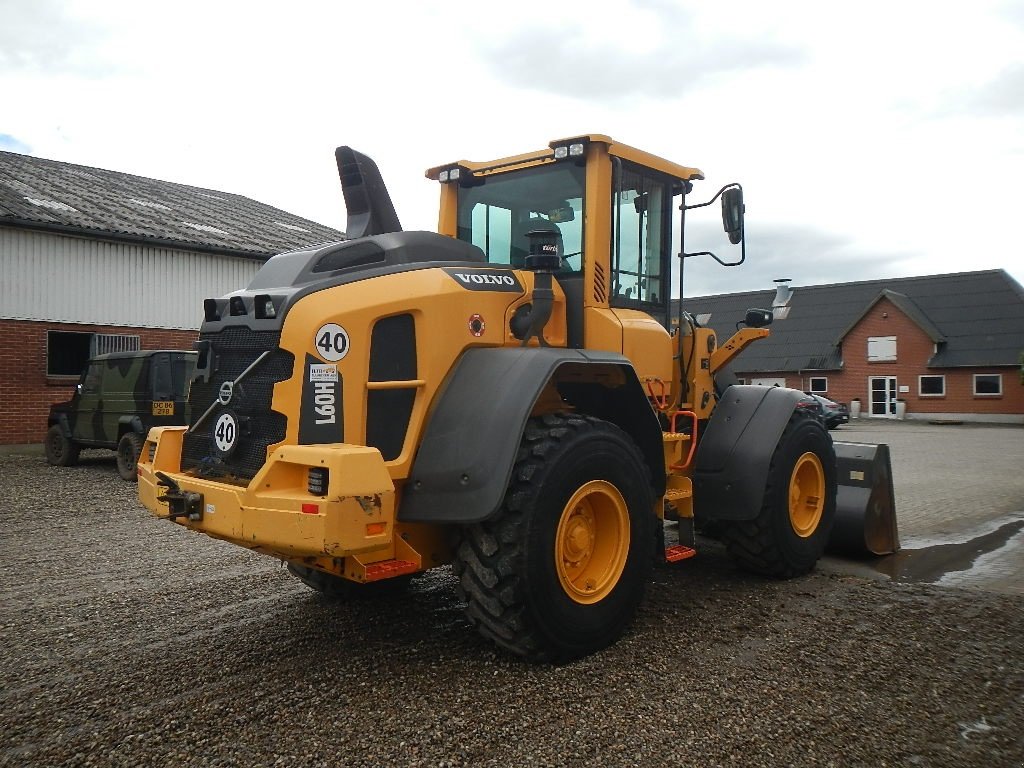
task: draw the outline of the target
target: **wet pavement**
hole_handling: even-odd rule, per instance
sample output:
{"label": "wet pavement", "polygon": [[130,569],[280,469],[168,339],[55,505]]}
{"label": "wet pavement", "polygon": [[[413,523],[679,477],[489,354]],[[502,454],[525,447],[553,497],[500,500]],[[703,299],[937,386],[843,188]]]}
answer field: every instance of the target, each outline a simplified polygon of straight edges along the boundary
{"label": "wet pavement", "polygon": [[995,425],[935,425],[926,423],[860,419],[831,432],[835,441],[887,443],[891,449],[901,552],[866,563],[828,557],[827,570],[867,575],[867,568],[891,580],[974,588],[1006,594],[1024,595],[1024,454],[1024,427]]}

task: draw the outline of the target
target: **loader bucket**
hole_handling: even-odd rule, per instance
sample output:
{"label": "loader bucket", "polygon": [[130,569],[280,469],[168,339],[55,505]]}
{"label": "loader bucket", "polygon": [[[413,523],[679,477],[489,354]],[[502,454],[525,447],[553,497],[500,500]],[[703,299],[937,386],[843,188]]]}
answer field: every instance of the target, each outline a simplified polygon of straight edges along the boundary
{"label": "loader bucket", "polygon": [[892,554],[899,550],[899,545],[890,457],[888,445],[844,442],[834,442],[837,462],[837,491],[835,520],[827,548],[830,553],[861,557]]}

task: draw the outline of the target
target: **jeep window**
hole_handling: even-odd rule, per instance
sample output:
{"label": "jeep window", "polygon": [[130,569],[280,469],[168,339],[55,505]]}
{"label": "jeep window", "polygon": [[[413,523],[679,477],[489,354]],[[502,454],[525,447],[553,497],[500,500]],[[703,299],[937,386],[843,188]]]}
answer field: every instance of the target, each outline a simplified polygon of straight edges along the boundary
{"label": "jeep window", "polygon": [[527,233],[533,229],[556,227],[561,236],[563,263],[562,270],[566,272],[581,272],[583,268],[582,243],[585,169],[572,162],[561,162],[475,178],[476,185],[458,189],[458,238],[481,248],[490,263],[523,268],[528,250]]}
{"label": "jeep window", "polygon": [[94,392],[98,391],[102,377],[102,372],[103,364],[100,362],[92,362],[85,371],[82,377],[82,392]]}
{"label": "jeep window", "polygon": [[196,354],[188,354],[186,355],[177,355],[172,357],[171,366],[171,372],[173,392],[176,399],[187,398],[188,394],[189,385],[193,376],[197,358]]}
{"label": "jeep window", "polygon": [[170,355],[163,353],[152,356],[151,370],[152,390],[152,399],[166,401],[174,398]]}

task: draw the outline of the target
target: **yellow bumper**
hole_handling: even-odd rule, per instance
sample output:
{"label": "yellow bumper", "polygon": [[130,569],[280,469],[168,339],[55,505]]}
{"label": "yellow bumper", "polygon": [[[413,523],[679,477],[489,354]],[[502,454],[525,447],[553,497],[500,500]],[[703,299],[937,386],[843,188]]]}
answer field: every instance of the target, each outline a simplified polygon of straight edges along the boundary
{"label": "yellow bumper", "polygon": [[[180,464],[184,427],[152,428],[138,460],[139,501],[157,517],[169,518],[169,504],[158,500],[168,489],[158,485],[157,471],[166,475],[184,491],[202,494],[200,520],[178,517],[173,520],[199,532],[288,559],[316,557],[340,558],[365,553],[373,555],[360,560],[376,561],[394,557],[395,489],[380,453],[374,448],[344,444],[328,445],[281,446],[273,451],[259,473],[244,487],[182,474]],[[311,495],[307,488],[309,468],[327,468],[329,477],[325,495]]]}

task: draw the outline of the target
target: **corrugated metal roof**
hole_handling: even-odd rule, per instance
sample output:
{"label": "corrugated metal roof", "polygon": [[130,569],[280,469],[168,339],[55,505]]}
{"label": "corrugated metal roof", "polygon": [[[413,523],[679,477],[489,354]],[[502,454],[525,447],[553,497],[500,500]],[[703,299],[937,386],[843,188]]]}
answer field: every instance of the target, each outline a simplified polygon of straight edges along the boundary
{"label": "corrugated metal roof", "polygon": [[120,172],[82,166],[9,152],[0,152],[0,224],[68,230],[81,230],[83,234],[108,235],[145,242],[154,241],[219,252],[267,256],[303,246],[343,239],[342,232],[239,195],[147,178]]}
{"label": "corrugated metal roof", "polygon": [[[896,304],[932,338],[938,340],[938,350],[928,364],[934,368],[953,367],[1019,365],[1019,357],[1024,347],[1024,289],[1005,270],[994,270],[811,286],[795,286],[787,319],[774,321],[770,337],[749,346],[733,365],[734,369],[752,373],[761,372],[840,369],[843,361],[837,343],[886,291],[898,294]],[[708,324],[723,340],[734,332],[736,321],[742,320],[748,307],[770,308],[776,291],[769,290],[684,299],[684,308],[692,314],[711,313]]]}

